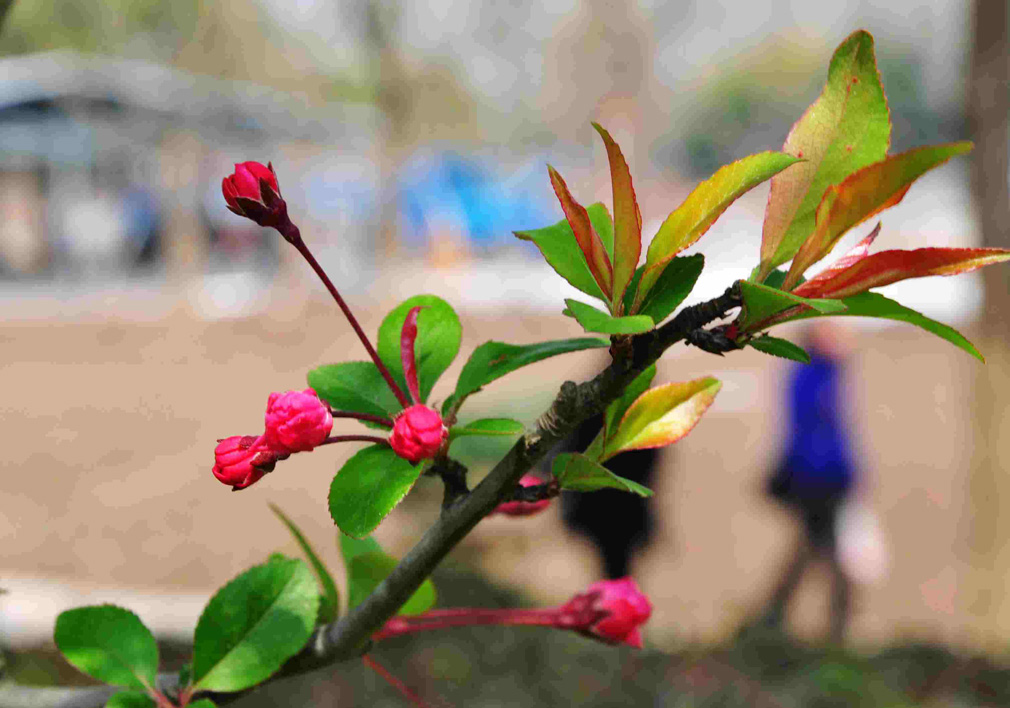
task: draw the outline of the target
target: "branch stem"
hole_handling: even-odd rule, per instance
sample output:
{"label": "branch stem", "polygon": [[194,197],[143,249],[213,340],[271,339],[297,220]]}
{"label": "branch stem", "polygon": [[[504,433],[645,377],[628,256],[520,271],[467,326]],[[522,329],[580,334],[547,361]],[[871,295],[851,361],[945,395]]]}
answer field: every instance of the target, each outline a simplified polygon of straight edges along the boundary
{"label": "branch stem", "polygon": [[319,446],[344,442],[371,442],[381,444],[387,444],[389,440],[377,436],[365,435],[340,435],[329,437],[319,444]]}
{"label": "branch stem", "polygon": [[330,409],[331,416],[334,418],[341,418],[354,419],[371,422],[391,428],[393,427],[393,422],[391,419],[374,415],[349,411],[342,411]]}
{"label": "branch stem", "polygon": [[316,273],[340,308],[386,382],[388,386],[402,406],[406,408],[410,406],[410,401],[393,378],[390,372],[378,355],[364,331],[344,300],[328,276],[304,242],[297,227],[292,223],[288,222],[281,234],[291,242]]}

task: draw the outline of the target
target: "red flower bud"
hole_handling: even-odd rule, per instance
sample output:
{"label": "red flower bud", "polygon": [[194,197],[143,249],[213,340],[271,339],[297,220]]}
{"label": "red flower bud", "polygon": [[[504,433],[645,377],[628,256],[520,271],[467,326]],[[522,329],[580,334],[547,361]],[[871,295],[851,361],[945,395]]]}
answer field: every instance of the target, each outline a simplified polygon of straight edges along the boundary
{"label": "red flower bud", "polygon": [[311,388],[303,391],[291,391],[283,393],[271,393],[268,399],[265,421],[265,430],[264,437],[267,444],[273,451],[289,453],[309,451],[323,442],[329,436],[333,422],[332,416],[328,408]]}
{"label": "red flower bud", "polygon": [[287,456],[279,455],[267,447],[262,436],[233,436],[219,441],[215,451],[215,464],[212,471],[215,477],[223,483],[232,486],[234,490],[244,489],[259,480],[266,473],[272,471],[277,460]]}
{"label": "red flower bud", "polygon": [[404,409],[394,420],[394,426],[389,442],[394,452],[399,456],[413,463],[434,457],[448,437],[448,431],[437,411],[421,403]]}
{"label": "red flower bud", "polygon": [[642,648],[642,639],[639,627],[647,621],[651,614],[652,608],[650,601],[640,590],[633,579],[626,577],[621,579],[600,581],[590,586],[585,593],[577,595],[560,608],[561,614],[560,626],[572,628],[611,643],[623,643],[638,648]]}
{"label": "red flower bud", "polygon": [[222,190],[229,209],[236,214],[250,219],[261,226],[277,228],[284,235],[289,222],[286,204],[281,197],[278,183],[271,163],[266,167],[257,162],[249,161],[236,164],[234,173],[223,179]]}
{"label": "red flower bud", "polygon": [[[520,517],[528,516],[536,514],[548,507],[551,503],[551,499],[542,499],[533,502],[519,501],[511,501],[500,504],[493,513],[502,514],[507,516]],[[523,487],[530,487],[539,485],[544,483],[538,477],[532,474],[526,474],[519,480],[519,485]]]}

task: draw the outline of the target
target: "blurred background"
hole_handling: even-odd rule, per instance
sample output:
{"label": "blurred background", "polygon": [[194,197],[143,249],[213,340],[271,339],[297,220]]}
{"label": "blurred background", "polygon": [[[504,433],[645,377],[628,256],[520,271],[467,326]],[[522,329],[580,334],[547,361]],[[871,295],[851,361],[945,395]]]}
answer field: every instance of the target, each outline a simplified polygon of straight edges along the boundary
{"label": "blurred background", "polygon": [[[433,395],[444,398],[470,350],[490,338],[523,344],[582,333],[560,310],[572,291],[514,231],[544,226],[563,218],[547,179],[546,162],[557,167],[581,202],[611,201],[605,154],[589,122],[601,122],[621,144],[632,170],[648,237],[699,181],[730,160],[781,146],[790,127],[820,92],[833,48],[857,27],[872,31],[894,128],[891,151],[970,137],[980,144],[973,156],[925,176],[885,218],[878,247],[1010,245],[1007,185],[1007,10],[1005,0],[840,3],[780,2],[433,1],[401,5],[383,0],[8,0],[0,34],[0,480],[0,636],[9,649],[47,643],[56,614],[71,605],[111,600],[129,604],[165,637],[186,642],[204,600],[217,586],[274,550],[297,551],[265,505],[276,501],[337,564],[325,499],[331,475],[350,451],[331,448],[289,463],[243,495],[232,494],[209,475],[216,438],[257,431],[268,392],[302,387],[310,367],[365,355],[320,285],[279,237],[227,212],[219,186],[236,161],[272,161],[292,214],[312,248],[372,333],[389,307],[413,293],[436,292],[457,307],[464,325],[464,349]],[[1010,309],[1007,269],[903,283],[884,293],[964,331],[988,357],[988,367],[916,328],[845,320],[853,350],[846,363],[843,408],[861,473],[859,499],[874,517],[889,563],[855,592],[849,640],[864,651],[926,642],[951,651],[1003,656],[1010,633],[1010,476],[1010,354],[1004,322]],[[659,458],[652,542],[632,560],[632,573],[656,604],[647,639],[662,651],[727,643],[766,600],[797,532],[791,519],[765,497],[762,485],[786,443],[788,364],[750,350],[721,359],[679,346],[659,362],[661,382],[717,375],[725,387],[698,429]],[[531,520],[488,519],[453,553],[446,566],[532,604],[561,602],[602,575],[591,543],[567,530],[558,505]],[[738,201],[699,244],[707,265],[691,301],[713,297],[757,263],[766,186]],[[495,384],[467,405],[466,416],[536,419],[563,379],[588,377],[605,362],[595,353],[579,353],[546,362]],[[391,551],[404,553],[436,516],[441,484],[424,480],[375,534]],[[787,627],[807,641],[823,636],[828,599],[816,573],[802,584]],[[462,449],[476,479],[503,449]]]}

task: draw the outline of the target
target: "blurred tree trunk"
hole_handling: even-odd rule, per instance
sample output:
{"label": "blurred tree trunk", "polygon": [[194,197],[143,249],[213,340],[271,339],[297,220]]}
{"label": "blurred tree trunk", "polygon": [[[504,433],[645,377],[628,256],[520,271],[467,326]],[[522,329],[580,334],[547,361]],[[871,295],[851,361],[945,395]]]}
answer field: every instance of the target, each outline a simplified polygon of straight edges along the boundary
{"label": "blurred tree trunk", "polygon": [[[968,525],[969,559],[973,569],[965,598],[976,641],[1004,643],[1010,635],[1010,601],[1005,582],[1010,573],[1010,270],[1003,267],[984,270],[984,303],[980,347],[987,359],[987,366],[977,368],[973,399],[975,424],[969,492]],[[975,213],[985,246],[1010,248],[1010,194],[1007,181],[1010,152],[1010,52],[1008,48],[1008,0],[975,0],[967,108],[971,137],[976,143],[971,166],[971,184]]]}

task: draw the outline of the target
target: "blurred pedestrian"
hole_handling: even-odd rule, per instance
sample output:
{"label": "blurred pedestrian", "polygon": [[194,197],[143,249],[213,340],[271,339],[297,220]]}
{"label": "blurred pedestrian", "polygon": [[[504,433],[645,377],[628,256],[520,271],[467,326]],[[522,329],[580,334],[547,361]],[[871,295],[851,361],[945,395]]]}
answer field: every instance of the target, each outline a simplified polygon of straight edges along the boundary
{"label": "blurred pedestrian", "polygon": [[839,521],[852,515],[841,513],[850,505],[858,480],[842,399],[844,363],[848,349],[843,330],[824,322],[815,322],[805,344],[811,359],[810,364],[797,364],[789,378],[787,399],[789,438],[784,454],[767,483],[767,493],[792,513],[803,527],[798,543],[778,581],[760,619],[761,625],[779,627],[783,622],[788,604],[808,566],[819,559],[828,565],[831,580],[830,637],[835,643],[842,640],[850,617],[852,588],[851,567],[840,552]]}

